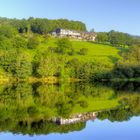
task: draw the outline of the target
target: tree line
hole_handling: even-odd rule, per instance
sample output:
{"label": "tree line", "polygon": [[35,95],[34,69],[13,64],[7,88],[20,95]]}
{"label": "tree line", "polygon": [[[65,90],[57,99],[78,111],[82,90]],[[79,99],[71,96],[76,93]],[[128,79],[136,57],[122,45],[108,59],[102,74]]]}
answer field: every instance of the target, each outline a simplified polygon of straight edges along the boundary
{"label": "tree line", "polygon": [[57,28],[61,28],[74,30],[81,31],[86,31],[86,25],[83,23],[79,21],[75,21],[64,19],[50,20],[46,18],[35,18],[31,17],[27,19],[20,19],[22,20],[16,19],[0,18],[0,26],[4,25],[8,25],[7,24],[13,27],[20,33],[24,33],[31,32],[41,34],[47,34],[53,31]]}
{"label": "tree line", "polygon": [[98,32],[97,35],[96,42],[99,43],[110,44],[116,47],[124,47],[124,48],[128,46],[136,45],[140,46],[140,37],[133,36],[129,34],[125,33],[112,30],[109,32]]}
{"label": "tree line", "polygon": [[131,79],[139,81],[140,75],[140,47],[136,46],[130,46],[132,47],[128,47],[130,48],[120,53],[121,58],[117,61],[116,61],[114,66],[112,70],[108,72],[97,73],[98,76],[97,77],[93,77],[92,79],[93,81],[95,80],[99,81],[105,79],[109,81],[113,79],[120,80],[122,79],[125,80]]}

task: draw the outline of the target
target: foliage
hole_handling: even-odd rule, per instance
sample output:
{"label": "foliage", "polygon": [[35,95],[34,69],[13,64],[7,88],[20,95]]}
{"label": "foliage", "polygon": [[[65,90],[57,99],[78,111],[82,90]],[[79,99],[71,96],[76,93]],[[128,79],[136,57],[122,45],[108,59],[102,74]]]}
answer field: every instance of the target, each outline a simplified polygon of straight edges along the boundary
{"label": "foliage", "polygon": [[42,55],[38,63],[37,71],[38,75],[45,77],[50,76],[54,76],[58,73],[59,69],[59,59],[51,53],[46,53],[43,57]]}
{"label": "foliage", "polygon": [[1,60],[0,64],[6,72],[10,73],[14,76],[21,78],[24,78],[30,76],[32,73],[32,66],[30,61],[30,57],[29,56],[25,54],[20,52],[21,51],[5,51],[3,55],[1,55],[0,60]]}
{"label": "foliage", "polygon": [[109,37],[108,37],[107,33],[103,32],[99,32],[98,34],[97,32],[97,36],[96,41],[100,43],[100,42],[104,43],[109,41]]}
{"label": "foliage", "polygon": [[35,36],[34,34],[33,36],[29,37],[27,46],[29,50],[30,49],[36,49],[39,44],[40,44],[40,40],[39,37]]}
{"label": "foliage", "polygon": [[[123,33],[114,31],[113,30],[107,33],[103,32],[97,33],[97,37],[96,39],[97,43],[80,41],[74,41],[67,38],[56,38],[52,37],[49,33],[58,27],[66,29],[71,29],[81,31],[86,31],[85,25],[83,23],[76,21],[71,21],[63,19],[55,20],[36,18],[31,18],[27,19],[29,20],[23,19],[22,20],[12,19],[0,18],[0,66],[4,71],[8,75],[19,78],[26,78],[29,76],[42,77],[55,76],[63,78],[75,78],[87,80],[89,81],[94,80],[110,79],[117,75],[120,78],[136,78],[140,76],[139,67],[139,48],[137,44],[139,43],[139,37],[135,37],[128,34]],[[129,47],[133,44],[137,47]],[[109,45],[102,45],[107,44]]]}
{"label": "foliage", "polygon": [[135,45],[139,45],[140,41],[140,38],[138,37],[133,36],[126,33],[119,32],[112,30],[109,32],[101,32],[97,33],[97,35],[96,42],[101,43],[111,44],[112,45],[116,47],[123,47]]}
{"label": "foliage", "polygon": [[9,25],[1,25],[0,28],[0,36],[3,36],[7,38],[11,38],[15,36],[17,33],[16,29]]}
{"label": "foliage", "polygon": [[81,48],[79,52],[80,55],[87,55],[88,51],[88,49],[86,48]]}
{"label": "foliage", "polygon": [[17,36],[13,38],[13,47],[18,48],[27,48],[28,40],[22,36]]}
{"label": "foliage", "polygon": [[7,50],[9,50],[13,48],[13,45],[12,40],[7,38],[3,36],[0,36],[0,49]]}
{"label": "foliage", "polygon": [[131,48],[126,52],[122,54],[122,59],[120,59],[117,63],[114,71],[115,75],[118,75],[120,77],[131,78],[135,78],[140,77],[140,47],[134,46],[133,47],[129,47]]}
{"label": "foliage", "polygon": [[14,71],[14,76],[21,78],[26,78],[32,75],[32,65],[30,61],[30,57],[29,56],[25,54],[20,54],[22,55],[18,55],[18,58],[17,56],[16,60],[13,65],[15,66]]}
{"label": "foliage", "polygon": [[67,38],[61,38],[63,39],[58,39],[57,43],[56,41],[57,47],[57,52],[61,54],[64,54],[67,50],[71,48],[72,45],[69,39]]}

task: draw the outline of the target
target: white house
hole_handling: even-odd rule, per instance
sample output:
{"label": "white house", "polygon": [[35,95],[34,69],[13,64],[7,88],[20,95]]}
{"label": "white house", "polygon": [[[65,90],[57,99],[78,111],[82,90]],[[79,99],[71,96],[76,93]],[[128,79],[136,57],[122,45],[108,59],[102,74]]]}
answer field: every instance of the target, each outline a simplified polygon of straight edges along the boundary
{"label": "white house", "polygon": [[81,37],[81,34],[78,32],[74,30],[71,30],[58,28],[53,32],[53,35],[56,35],[60,37],[69,37],[79,39],[77,38]]}
{"label": "white house", "polygon": [[95,41],[96,37],[96,33],[83,32],[79,32],[75,30],[71,30],[58,28],[53,32],[52,31],[52,35],[59,37],[67,37],[79,40],[94,41]]}

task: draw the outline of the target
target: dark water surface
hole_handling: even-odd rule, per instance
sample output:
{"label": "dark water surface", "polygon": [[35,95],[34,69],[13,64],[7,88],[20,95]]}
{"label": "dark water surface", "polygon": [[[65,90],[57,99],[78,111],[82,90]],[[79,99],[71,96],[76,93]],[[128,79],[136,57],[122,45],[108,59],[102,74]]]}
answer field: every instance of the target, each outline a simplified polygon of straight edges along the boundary
{"label": "dark water surface", "polygon": [[[0,140],[55,140],[140,140],[140,87],[139,83],[117,83],[105,85],[101,84],[89,84],[83,83],[51,85],[46,85],[38,84],[32,85],[25,83],[18,83],[20,84],[8,85],[1,85],[0,88]],[[75,123],[59,125],[51,121],[56,118],[71,118],[76,116],[74,115],[82,115],[90,112],[96,112],[96,118],[85,120],[78,121]]]}

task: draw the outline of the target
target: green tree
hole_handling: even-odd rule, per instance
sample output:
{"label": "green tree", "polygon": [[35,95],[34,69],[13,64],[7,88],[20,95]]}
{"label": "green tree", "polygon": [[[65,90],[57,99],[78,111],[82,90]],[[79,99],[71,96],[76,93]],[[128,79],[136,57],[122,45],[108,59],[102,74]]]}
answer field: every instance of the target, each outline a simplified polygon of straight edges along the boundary
{"label": "green tree", "polygon": [[52,76],[56,75],[58,71],[59,65],[58,59],[55,55],[51,54],[46,54],[46,56],[41,56],[41,57],[38,64],[37,71],[38,74],[43,77]]}
{"label": "green tree", "polygon": [[108,34],[104,32],[100,32],[98,33],[97,34],[96,41],[100,43],[105,43],[109,41],[108,38]]}
{"label": "green tree", "polygon": [[5,37],[10,38],[14,37],[17,33],[16,29],[14,28],[10,25],[1,25],[0,28],[0,36],[4,36]]}
{"label": "green tree", "polygon": [[88,49],[86,48],[81,48],[79,52],[80,55],[87,55],[88,53]]}
{"label": "green tree", "polygon": [[5,50],[9,50],[13,48],[13,42],[12,44],[13,40],[8,38],[7,38],[4,36],[0,36],[0,49]]}
{"label": "green tree", "polygon": [[28,40],[22,36],[17,36],[15,37],[14,37],[12,41],[13,43],[13,47],[18,48],[27,48]]}
{"label": "green tree", "polygon": [[57,43],[56,41],[57,47],[57,52],[61,54],[67,53],[65,52],[70,49],[72,46],[72,45],[69,39],[67,38],[61,38],[63,39],[58,39]]}
{"label": "green tree", "polygon": [[15,68],[14,71],[14,76],[21,78],[26,78],[32,75],[32,64],[30,60],[30,57],[27,55],[23,53],[22,53],[18,55],[14,63]]}
{"label": "green tree", "polygon": [[30,36],[32,37],[29,37],[27,45],[28,49],[36,49],[39,44],[40,44],[40,40],[39,37],[38,37],[34,35]]}

